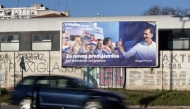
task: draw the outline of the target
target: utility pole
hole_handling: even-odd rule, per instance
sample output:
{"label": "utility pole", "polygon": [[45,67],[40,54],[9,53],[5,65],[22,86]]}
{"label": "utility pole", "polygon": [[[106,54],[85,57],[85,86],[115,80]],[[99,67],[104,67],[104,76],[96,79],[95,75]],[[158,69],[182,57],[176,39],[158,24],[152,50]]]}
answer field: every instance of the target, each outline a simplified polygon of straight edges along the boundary
{"label": "utility pole", "polygon": [[67,10],[67,1],[66,3],[66,12]]}
{"label": "utility pole", "polygon": [[[1,95],[1,81],[0,83],[0,97]],[[0,102],[0,109],[1,109],[1,100]],[[0,80],[1,80],[1,79],[0,78]]]}
{"label": "utility pole", "polygon": [[60,4],[62,3],[58,3],[58,11],[59,9],[59,4]]}

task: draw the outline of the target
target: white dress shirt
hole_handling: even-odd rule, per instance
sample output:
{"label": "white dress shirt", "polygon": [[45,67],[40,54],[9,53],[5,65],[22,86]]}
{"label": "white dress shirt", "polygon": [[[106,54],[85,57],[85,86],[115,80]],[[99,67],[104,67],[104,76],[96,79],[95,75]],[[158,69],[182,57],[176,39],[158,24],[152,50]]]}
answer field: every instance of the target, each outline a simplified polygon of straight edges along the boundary
{"label": "white dress shirt", "polygon": [[149,45],[145,43],[147,42],[144,41],[142,41],[138,43],[132,48],[128,51],[127,52],[123,52],[123,56],[126,58],[128,58],[132,56],[136,55],[136,60],[134,61],[145,61],[143,62],[150,61],[155,62],[156,60],[156,43],[152,41],[153,42]]}

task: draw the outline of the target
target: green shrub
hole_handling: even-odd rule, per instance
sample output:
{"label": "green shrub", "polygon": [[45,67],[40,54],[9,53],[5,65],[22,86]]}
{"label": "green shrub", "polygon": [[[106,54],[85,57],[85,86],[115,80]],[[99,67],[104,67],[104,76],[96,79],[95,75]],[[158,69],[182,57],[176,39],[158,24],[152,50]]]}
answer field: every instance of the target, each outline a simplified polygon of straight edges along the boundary
{"label": "green shrub", "polygon": [[1,88],[1,95],[9,94],[9,91],[5,88]]}
{"label": "green shrub", "polygon": [[10,98],[10,94],[9,90],[8,90],[5,88],[1,88],[0,102],[8,102]]}

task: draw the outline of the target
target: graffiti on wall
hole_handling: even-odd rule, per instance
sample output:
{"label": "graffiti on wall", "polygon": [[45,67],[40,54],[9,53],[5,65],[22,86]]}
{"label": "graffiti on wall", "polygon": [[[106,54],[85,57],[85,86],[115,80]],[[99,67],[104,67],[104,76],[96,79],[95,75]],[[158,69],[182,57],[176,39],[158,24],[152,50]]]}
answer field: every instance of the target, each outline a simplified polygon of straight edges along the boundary
{"label": "graffiti on wall", "polygon": [[11,53],[1,52],[0,55],[0,84],[5,86],[6,87],[8,86],[9,80],[8,82],[9,74],[9,69],[12,63],[12,59],[11,55],[12,57]]}
{"label": "graffiti on wall", "polygon": [[110,87],[114,88],[119,87],[124,87],[125,81],[125,69],[123,68],[85,68],[83,75],[84,80],[89,82],[96,86],[101,87]]}
{"label": "graffiti on wall", "polygon": [[[25,63],[26,69],[25,73],[36,73],[34,72],[43,73],[52,73],[50,72],[64,73],[68,72],[71,73],[75,73],[76,70],[80,68],[65,68],[61,67],[60,62],[60,57],[53,57],[49,56],[49,52],[29,52],[25,53],[24,51],[24,53],[20,52],[16,52],[14,58],[15,56],[15,61],[16,67],[18,67],[15,72],[21,72],[21,70],[19,64],[23,55]],[[13,67],[9,68],[12,69],[12,68]],[[58,51],[57,53],[59,53]]]}
{"label": "graffiti on wall", "polygon": [[185,87],[190,85],[190,51],[173,51],[171,54],[171,51],[161,51],[160,60],[160,64],[159,68],[153,68],[153,71],[150,71],[150,68],[143,68],[145,69],[138,68],[134,69],[128,68],[126,70],[127,74],[126,79],[128,81],[125,81],[125,68],[87,68],[83,69],[78,67],[61,67],[60,60],[59,51],[55,52],[54,51],[50,52],[45,51],[43,52],[0,52],[0,71],[1,79],[0,81],[3,87],[9,87],[14,85],[21,77],[21,69],[19,65],[21,57],[23,56],[25,61],[26,71],[24,71],[24,75],[43,74],[59,74],[77,76],[82,75],[81,78],[84,78],[85,81],[88,81],[99,87],[123,87],[125,83],[131,86],[136,86],[143,85],[148,87],[151,85],[155,86],[156,85],[162,85],[166,86],[173,85],[185,86]]}
{"label": "graffiti on wall", "polygon": [[131,69],[127,70],[127,85],[132,86],[137,86],[141,85],[149,87],[150,85],[155,86],[176,86],[181,86],[188,87],[190,84],[190,51],[160,51],[161,55],[160,56],[160,66],[157,68],[152,68],[152,70],[149,69],[151,68],[137,69]]}
{"label": "graffiti on wall", "polygon": [[[129,71],[129,77],[130,77],[128,85],[190,85],[190,76],[187,71],[160,71],[152,72],[152,73],[149,71]],[[163,74],[163,78],[162,76]]]}
{"label": "graffiti on wall", "polygon": [[179,69],[188,68],[189,70],[190,66],[189,68],[190,60],[190,51],[161,51],[162,55],[161,53],[161,60],[160,60],[162,68],[175,69]]}
{"label": "graffiti on wall", "polygon": [[20,67],[20,62],[22,57],[24,57],[26,71],[23,72],[24,76],[36,74],[53,74],[68,75],[77,76],[81,74],[82,70],[81,68],[61,67],[60,62],[59,51],[55,52],[56,51],[48,52],[50,51],[38,52],[33,52],[29,51],[31,52],[1,52],[0,55],[0,78],[1,76],[0,82],[3,88],[4,87],[13,87],[15,83],[17,83],[22,77],[21,78],[22,73],[22,69]]}
{"label": "graffiti on wall", "polygon": [[0,85],[4,85],[6,82],[5,74],[0,74]]}

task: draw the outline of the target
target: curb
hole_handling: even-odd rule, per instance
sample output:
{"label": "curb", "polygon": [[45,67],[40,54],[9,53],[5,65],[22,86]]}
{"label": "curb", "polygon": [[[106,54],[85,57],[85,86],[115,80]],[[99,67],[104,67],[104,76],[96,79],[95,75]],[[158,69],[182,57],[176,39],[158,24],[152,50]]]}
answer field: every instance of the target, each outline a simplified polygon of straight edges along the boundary
{"label": "curb", "polygon": [[143,108],[152,109],[190,109],[190,106],[161,106],[163,105],[159,106],[160,105],[155,106],[151,106],[139,105],[128,105],[127,108],[137,109],[141,108],[145,109]]}
{"label": "curb", "polygon": [[9,105],[9,104],[5,102],[1,102],[0,105]]}

